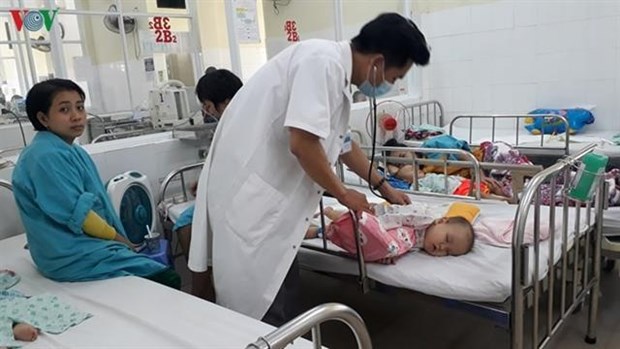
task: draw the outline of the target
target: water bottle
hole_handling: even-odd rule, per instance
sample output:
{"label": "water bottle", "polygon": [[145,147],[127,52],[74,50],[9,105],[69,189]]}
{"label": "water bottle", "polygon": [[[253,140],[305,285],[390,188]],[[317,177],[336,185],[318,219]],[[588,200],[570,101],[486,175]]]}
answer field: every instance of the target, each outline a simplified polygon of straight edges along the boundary
{"label": "water bottle", "polygon": [[582,202],[587,201],[591,198],[595,189],[598,178],[604,172],[608,162],[608,158],[606,155],[593,153],[588,153],[582,158],[582,162],[573,183],[576,183],[573,188],[569,192],[569,197]]}

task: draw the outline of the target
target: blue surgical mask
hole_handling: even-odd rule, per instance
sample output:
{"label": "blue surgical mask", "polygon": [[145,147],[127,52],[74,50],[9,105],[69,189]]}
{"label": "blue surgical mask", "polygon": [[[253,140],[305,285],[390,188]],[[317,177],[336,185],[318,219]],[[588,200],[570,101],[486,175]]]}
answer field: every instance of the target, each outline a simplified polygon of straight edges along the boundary
{"label": "blue surgical mask", "polygon": [[384,80],[379,86],[373,86],[367,79],[358,87],[360,91],[364,94],[369,97],[379,97],[386,94],[392,89],[393,86],[394,85]]}
{"label": "blue surgical mask", "polygon": [[[367,78],[358,88],[363,94],[369,97],[379,97],[386,94],[392,89],[393,85],[385,80],[385,77],[383,82],[377,86],[373,86],[370,82],[369,78],[370,74],[370,70]],[[383,75],[385,76],[385,72]],[[375,75],[376,77],[376,72]]]}

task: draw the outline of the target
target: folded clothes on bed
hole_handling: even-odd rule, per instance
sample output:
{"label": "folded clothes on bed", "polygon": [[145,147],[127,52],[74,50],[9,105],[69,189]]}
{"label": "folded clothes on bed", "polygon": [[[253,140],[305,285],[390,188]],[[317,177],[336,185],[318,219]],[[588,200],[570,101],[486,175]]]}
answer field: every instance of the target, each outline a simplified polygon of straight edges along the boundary
{"label": "folded clothes on bed", "polygon": [[[473,226],[477,242],[499,247],[511,247],[512,243],[514,226],[514,221],[513,219],[485,217],[477,220]],[[524,243],[529,244],[534,244],[534,226],[531,219],[527,222],[524,234]],[[540,226],[540,241],[548,240],[550,231],[549,222],[544,220],[547,218],[541,217]],[[560,227],[556,226],[556,230]]]}

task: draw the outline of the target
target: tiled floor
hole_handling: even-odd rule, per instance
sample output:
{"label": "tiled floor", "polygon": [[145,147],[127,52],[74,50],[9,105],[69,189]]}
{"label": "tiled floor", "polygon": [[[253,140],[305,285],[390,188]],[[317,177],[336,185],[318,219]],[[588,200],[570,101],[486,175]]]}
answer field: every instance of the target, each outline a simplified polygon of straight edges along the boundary
{"label": "tiled floor", "polygon": [[[431,297],[395,292],[379,292],[373,291],[363,296],[355,284],[335,279],[331,277],[307,271],[302,271],[302,305],[305,310],[317,305],[328,302],[338,302],[348,305],[357,310],[364,319],[372,337],[374,348],[382,349],[386,348],[457,349],[461,348],[492,349],[509,348],[509,339],[507,331],[496,327],[490,322],[460,310],[450,309],[440,302]],[[598,320],[598,340],[596,345],[589,345],[583,342],[588,315],[587,308],[571,316],[562,330],[548,348],[555,349],[620,349],[620,280],[617,271],[602,274],[602,295]],[[329,323],[322,326],[323,344],[331,348],[343,349],[356,348],[353,337],[345,325],[338,323]],[[188,274],[186,270],[181,272],[184,278],[184,290],[189,291]],[[181,257],[177,270],[183,270]]]}

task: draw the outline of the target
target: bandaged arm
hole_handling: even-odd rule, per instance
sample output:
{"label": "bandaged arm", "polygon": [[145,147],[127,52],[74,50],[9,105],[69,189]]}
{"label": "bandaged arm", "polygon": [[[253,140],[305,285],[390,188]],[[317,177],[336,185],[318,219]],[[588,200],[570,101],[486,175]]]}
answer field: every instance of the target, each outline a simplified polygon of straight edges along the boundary
{"label": "bandaged arm", "polygon": [[82,227],[83,231],[88,235],[97,238],[107,240],[115,240],[126,244],[131,247],[129,241],[121,235],[117,233],[117,231],[95,212],[90,210],[87,215]]}

